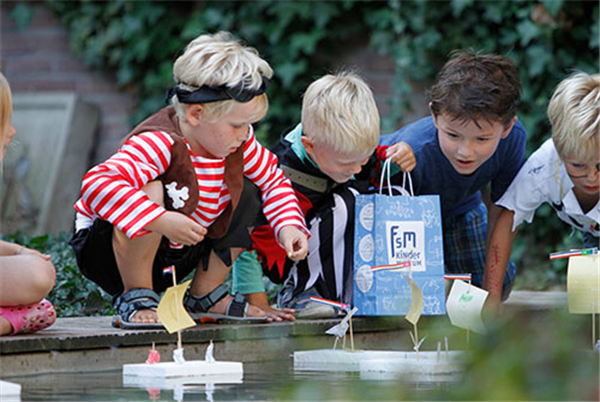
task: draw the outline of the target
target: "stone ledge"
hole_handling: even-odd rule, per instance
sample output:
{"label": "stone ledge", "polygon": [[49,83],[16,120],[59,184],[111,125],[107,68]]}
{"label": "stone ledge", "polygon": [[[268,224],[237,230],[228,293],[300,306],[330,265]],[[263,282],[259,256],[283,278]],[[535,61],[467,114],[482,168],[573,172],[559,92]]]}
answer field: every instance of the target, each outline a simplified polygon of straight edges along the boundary
{"label": "stone ledge", "polygon": [[[113,328],[111,324],[111,317],[80,317],[76,318],[59,318],[52,327],[38,333],[14,336],[7,336],[0,338],[0,355],[54,351],[72,351],[98,349],[110,347],[123,347],[157,344],[165,344],[172,343],[175,336],[163,330],[125,330]],[[320,320],[298,320],[294,323],[286,322],[278,323],[230,325],[204,324],[185,330],[182,334],[183,342],[190,344],[205,343],[210,340],[223,341],[257,340],[307,336],[312,337],[321,335],[329,328],[339,322],[339,319],[322,319]],[[514,291],[505,304],[508,310],[546,310],[567,308],[567,293],[562,291],[539,292],[535,291]],[[357,317],[353,319],[354,333],[397,331],[409,328],[409,324],[401,317]],[[422,319],[434,319],[428,317]]]}
{"label": "stone ledge", "polygon": [[506,307],[510,309],[531,310],[549,310],[567,308],[568,300],[566,291],[534,291],[521,290],[517,291],[513,291],[506,302],[504,303]]}
{"label": "stone ledge", "polygon": [[[4,337],[0,338],[0,355],[56,351],[72,351],[98,349],[110,347],[123,347],[156,344],[172,343],[175,338],[175,334],[169,334],[164,330],[128,330],[118,329],[111,326],[111,317],[80,317],[76,318],[59,318],[53,326],[38,333]],[[238,341],[322,335],[326,330],[340,321],[339,319],[329,319],[325,320],[299,320],[294,323],[285,322],[279,323],[230,325],[204,324],[183,331],[182,339],[185,344],[205,343],[212,339],[216,341]],[[408,324],[400,317],[358,317],[353,320],[354,333],[394,331],[408,328]]]}

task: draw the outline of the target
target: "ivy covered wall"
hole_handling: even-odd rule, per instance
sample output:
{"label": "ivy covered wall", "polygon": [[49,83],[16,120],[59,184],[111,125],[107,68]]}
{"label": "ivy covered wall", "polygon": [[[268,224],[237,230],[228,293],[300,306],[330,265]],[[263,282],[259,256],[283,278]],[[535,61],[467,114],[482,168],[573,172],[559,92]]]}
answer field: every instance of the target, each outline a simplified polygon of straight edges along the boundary
{"label": "ivy covered wall", "polygon": [[[88,66],[115,74],[118,85],[136,96],[138,102],[132,125],[163,106],[165,90],[172,85],[172,63],[185,44],[201,33],[228,30],[258,50],[275,69],[275,78],[269,92],[271,106],[268,117],[260,126],[258,138],[267,143],[274,141],[284,129],[298,121],[302,92],[312,80],[346,63],[354,55],[367,50],[370,63],[380,63],[379,68],[390,73],[384,81],[377,81],[377,74],[366,77],[374,88],[384,115],[382,133],[390,132],[426,110],[424,89],[428,87],[452,50],[466,48],[509,55],[517,62],[523,84],[523,99],[517,114],[529,132],[527,152],[531,152],[550,135],[545,111],[549,97],[559,81],[574,70],[598,72],[600,38],[598,1],[548,1],[483,1],[465,0],[436,1],[200,1],[190,2],[144,1],[49,1],[45,2],[69,29],[72,49]],[[568,237],[570,229],[557,219],[549,208],[542,208],[537,214],[533,225],[527,225],[519,234],[513,255],[525,271],[544,270],[544,277],[532,285],[541,287],[557,282],[564,276],[564,263],[548,263],[547,252],[578,244],[577,239]],[[27,6],[23,5],[21,14],[14,17],[27,21]]]}
{"label": "ivy covered wall", "polygon": [[429,86],[451,49],[464,48],[506,54],[516,60],[520,69],[524,90],[519,115],[530,133],[532,147],[536,147],[547,134],[545,107],[553,88],[570,71],[576,69],[591,72],[598,70],[599,26],[598,3],[593,1],[485,1],[463,0],[441,1],[346,1],[198,1],[194,2],[100,1],[70,2],[52,1],[47,3],[70,29],[72,49],[90,66],[116,71],[119,85],[128,87],[138,95],[139,107],[134,120],[139,120],[163,105],[163,93],[172,83],[172,62],[185,44],[201,33],[228,30],[259,50],[275,69],[276,79],[269,93],[272,105],[266,124],[270,127],[268,139],[277,138],[283,129],[298,119],[300,95],[312,80],[334,68],[337,60],[360,44],[375,50],[383,56],[391,56],[395,75],[390,112],[384,122],[383,133],[397,128],[410,105],[415,82]]}

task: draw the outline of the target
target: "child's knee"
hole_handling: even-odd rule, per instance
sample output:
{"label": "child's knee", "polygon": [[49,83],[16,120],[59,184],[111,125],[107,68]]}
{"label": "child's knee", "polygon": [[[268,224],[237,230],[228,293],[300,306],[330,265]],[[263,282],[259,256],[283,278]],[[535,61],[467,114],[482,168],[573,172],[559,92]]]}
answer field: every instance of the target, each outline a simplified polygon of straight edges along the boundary
{"label": "child's knee", "polygon": [[50,292],[55,285],[56,279],[56,273],[54,265],[49,261],[41,259],[35,262],[35,274],[30,279],[29,286],[34,297],[32,298],[41,300]]}

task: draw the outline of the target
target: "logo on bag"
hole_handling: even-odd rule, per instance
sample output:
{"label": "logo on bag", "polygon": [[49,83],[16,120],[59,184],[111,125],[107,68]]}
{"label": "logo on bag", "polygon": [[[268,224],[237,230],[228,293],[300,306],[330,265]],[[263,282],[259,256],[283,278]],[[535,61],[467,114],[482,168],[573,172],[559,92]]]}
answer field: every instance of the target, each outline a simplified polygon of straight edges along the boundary
{"label": "logo on bag", "polygon": [[388,221],[386,224],[386,237],[388,264],[395,264],[409,260],[413,271],[425,271],[425,252],[424,248],[425,230],[424,225],[422,221]]}

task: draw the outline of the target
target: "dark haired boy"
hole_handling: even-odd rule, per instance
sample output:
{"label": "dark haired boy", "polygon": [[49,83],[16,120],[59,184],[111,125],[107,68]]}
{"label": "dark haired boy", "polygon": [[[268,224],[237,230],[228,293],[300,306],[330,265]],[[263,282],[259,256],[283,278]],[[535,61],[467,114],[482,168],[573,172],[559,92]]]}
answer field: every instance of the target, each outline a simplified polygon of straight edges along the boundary
{"label": "dark haired boy", "polygon": [[[503,208],[494,204],[501,198],[524,162],[526,131],[517,119],[516,108],[520,100],[521,90],[519,75],[513,61],[507,57],[499,55],[487,55],[456,52],[440,71],[430,92],[430,104],[431,116],[419,120],[389,135],[382,136],[380,143],[385,145],[403,141],[411,146],[418,164],[412,173],[415,195],[440,194],[444,237],[445,269],[447,273],[471,273],[473,285],[482,286],[486,253],[487,233],[492,231]],[[516,274],[516,265],[509,261],[502,288],[502,300],[506,299],[511,291]],[[491,185],[491,204],[484,204],[481,191]]]}

